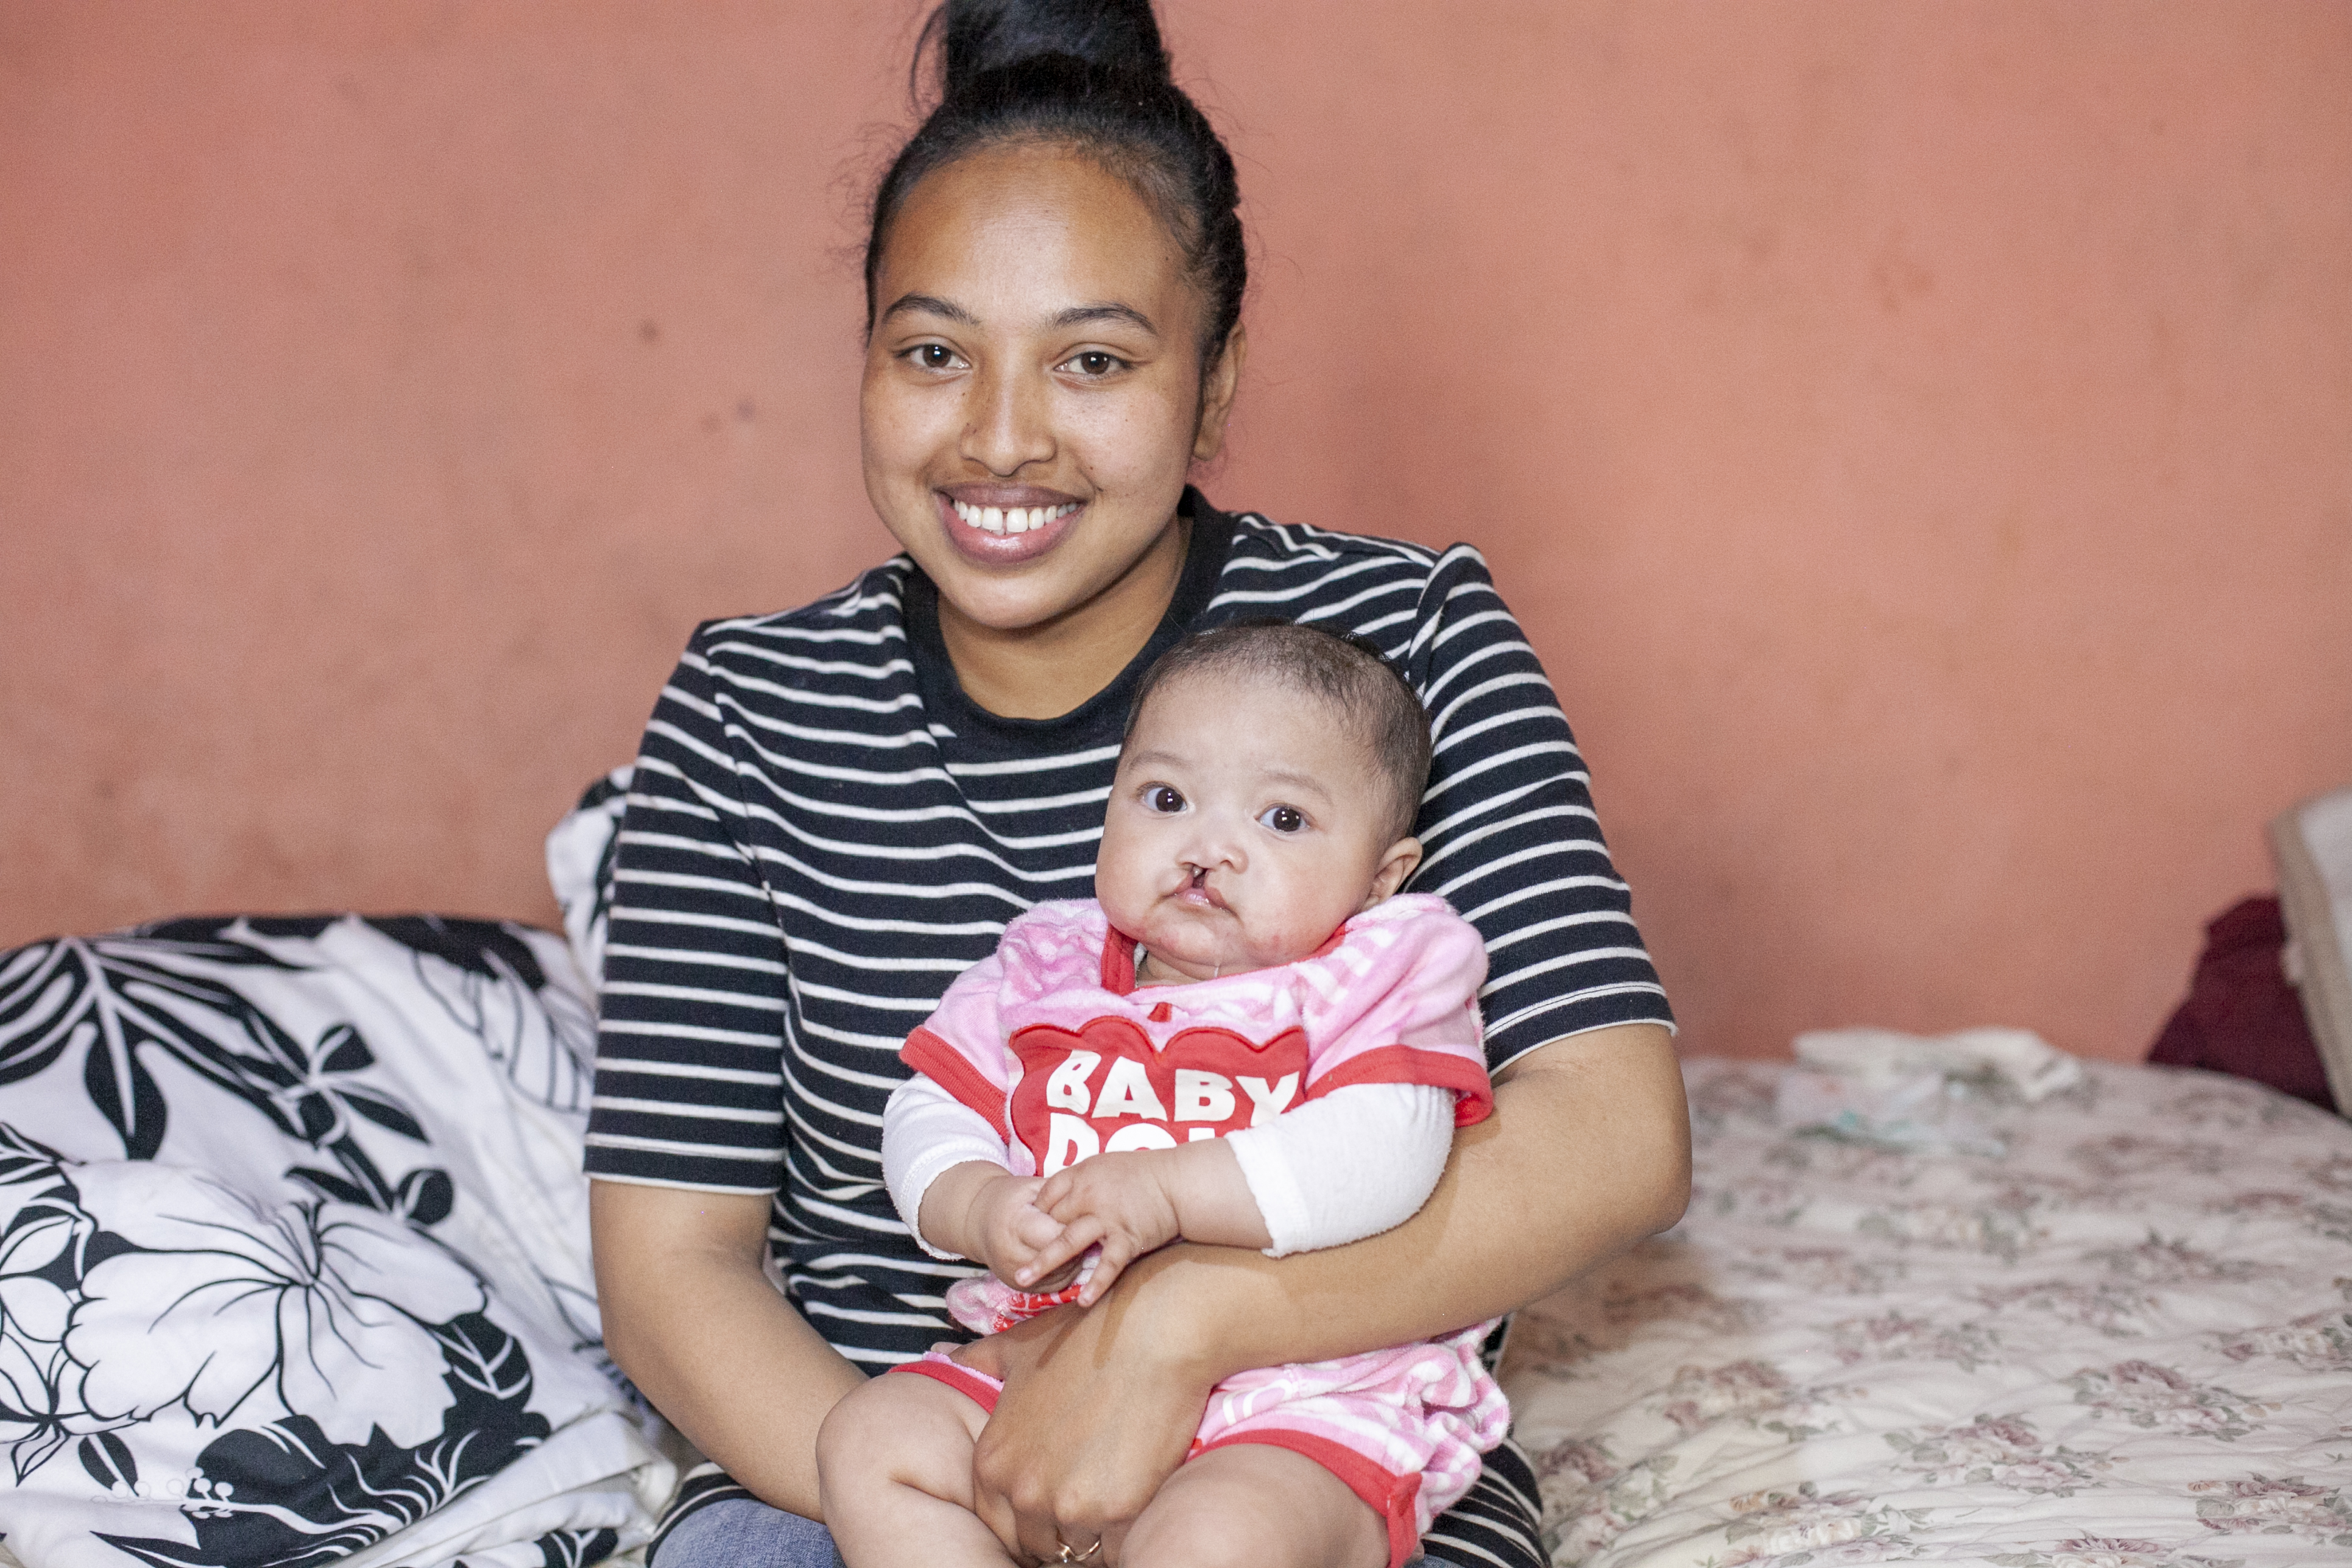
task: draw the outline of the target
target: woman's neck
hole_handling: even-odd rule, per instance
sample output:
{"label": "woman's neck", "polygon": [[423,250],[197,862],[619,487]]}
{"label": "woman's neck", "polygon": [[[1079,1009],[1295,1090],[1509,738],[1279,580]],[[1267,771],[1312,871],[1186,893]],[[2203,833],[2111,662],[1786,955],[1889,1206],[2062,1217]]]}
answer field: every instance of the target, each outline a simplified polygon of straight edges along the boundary
{"label": "woman's neck", "polygon": [[1186,561],[1192,521],[1180,514],[1118,579],[1082,605],[1036,626],[1011,629],[992,628],[968,618],[943,595],[938,603],[939,629],[962,691],[976,705],[1004,719],[1053,719],[1074,710],[1108,685],[1148,643],[1173,599]]}

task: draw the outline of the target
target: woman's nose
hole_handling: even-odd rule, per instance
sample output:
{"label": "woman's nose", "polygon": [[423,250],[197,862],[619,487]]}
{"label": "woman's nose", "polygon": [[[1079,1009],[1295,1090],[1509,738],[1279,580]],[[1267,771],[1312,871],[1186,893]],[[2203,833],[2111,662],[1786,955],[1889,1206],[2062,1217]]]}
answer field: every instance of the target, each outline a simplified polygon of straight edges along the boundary
{"label": "woman's nose", "polygon": [[971,380],[971,395],[961,453],[999,477],[1011,477],[1031,463],[1052,460],[1056,449],[1050,419],[1049,395],[1040,377],[1022,374],[1016,370],[984,368]]}

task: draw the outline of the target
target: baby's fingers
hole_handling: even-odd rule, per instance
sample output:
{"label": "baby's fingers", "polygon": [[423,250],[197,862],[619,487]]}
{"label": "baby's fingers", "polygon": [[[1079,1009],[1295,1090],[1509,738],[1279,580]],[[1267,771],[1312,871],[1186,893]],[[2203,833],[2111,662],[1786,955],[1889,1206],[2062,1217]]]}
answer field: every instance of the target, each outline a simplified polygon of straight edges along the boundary
{"label": "baby's fingers", "polygon": [[1066,1262],[1045,1276],[1020,1288],[1034,1293],[1043,1294],[1056,1293],[1068,1287],[1080,1273],[1085,1254],[1079,1258]]}
{"label": "baby's fingers", "polygon": [[1010,1227],[1013,1236],[1023,1247],[1034,1252],[1049,1245],[1056,1239],[1066,1228],[1062,1222],[1033,1206],[1025,1206],[1013,1217]]}
{"label": "baby's fingers", "polygon": [[1019,1273],[1018,1281],[1026,1289],[1077,1257],[1101,1238],[1103,1227],[1099,1220],[1089,1216],[1063,1228],[1058,1236],[1037,1251]]}
{"label": "baby's fingers", "polygon": [[1090,1307],[1110,1289],[1125,1267],[1138,1253],[1130,1238],[1121,1233],[1113,1233],[1105,1237],[1090,1270],[1083,1272],[1077,1304]]}
{"label": "baby's fingers", "polygon": [[1055,1213],[1077,1192],[1080,1180],[1078,1167],[1072,1166],[1045,1180],[1031,1201],[1036,1207],[1047,1213]]}

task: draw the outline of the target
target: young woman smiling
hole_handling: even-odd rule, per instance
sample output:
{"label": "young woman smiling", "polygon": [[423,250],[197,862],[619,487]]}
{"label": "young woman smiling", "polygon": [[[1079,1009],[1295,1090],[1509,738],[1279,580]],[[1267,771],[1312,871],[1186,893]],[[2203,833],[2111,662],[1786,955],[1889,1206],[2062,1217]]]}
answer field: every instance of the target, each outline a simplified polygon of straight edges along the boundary
{"label": "young woman smiling", "polygon": [[[878,189],[866,264],[870,331],[861,400],[866,489],[905,553],[809,607],[699,628],[649,724],[621,839],[588,1169],[607,1344],[637,1384],[716,1464],[692,1480],[656,1564],[831,1563],[816,1514],[815,1433],[835,1399],[866,1375],[960,1335],[940,1299],[961,1268],[929,1260],[907,1235],[880,1181],[878,1128],[904,1036],[1023,908],[1086,892],[1125,712],[1143,668],[1186,631],[1271,613],[1365,637],[1387,652],[1430,710],[1436,756],[1416,832],[1428,850],[1413,889],[1444,896],[1481,931],[1491,959],[1484,1005],[1496,1114],[1461,1136],[1439,1189],[1413,1220],[1360,1244],[1275,1260],[1241,1249],[1175,1246],[1134,1263],[1100,1304],[1054,1313],[961,1352],[1006,1385],[974,1460],[976,1510],[1023,1561],[1118,1561],[1122,1530],[1183,1458],[1209,1388],[1234,1371],[1423,1339],[1520,1307],[1680,1215],[1687,1189],[1686,1127],[1664,1004],[1592,817],[1582,764],[1533,655],[1468,547],[1440,552],[1221,513],[1185,481],[1221,446],[1246,347],[1238,315],[1246,269],[1230,156],[1170,75],[1147,0],[956,0],[932,21],[943,60],[941,100]],[[1533,1476],[1508,1444],[1426,1544],[1438,1562],[1535,1564]]]}

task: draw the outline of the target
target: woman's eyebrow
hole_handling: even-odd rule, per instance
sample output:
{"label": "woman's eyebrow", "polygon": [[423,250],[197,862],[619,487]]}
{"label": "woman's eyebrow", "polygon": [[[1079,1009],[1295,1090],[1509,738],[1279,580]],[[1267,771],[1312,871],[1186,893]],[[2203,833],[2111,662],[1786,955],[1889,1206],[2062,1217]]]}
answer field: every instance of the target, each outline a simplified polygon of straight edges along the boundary
{"label": "woman's eyebrow", "polygon": [[980,323],[978,318],[961,305],[939,297],[917,293],[910,293],[899,298],[882,312],[879,321],[886,322],[903,313],[920,312],[934,315],[961,325],[977,327]]}
{"label": "woman's eyebrow", "polygon": [[1053,326],[1062,329],[1100,321],[1124,321],[1157,337],[1157,329],[1147,316],[1131,307],[1124,304],[1107,302],[1071,307],[1058,313],[1053,320]]}

